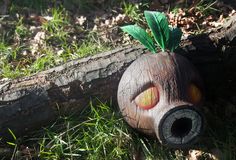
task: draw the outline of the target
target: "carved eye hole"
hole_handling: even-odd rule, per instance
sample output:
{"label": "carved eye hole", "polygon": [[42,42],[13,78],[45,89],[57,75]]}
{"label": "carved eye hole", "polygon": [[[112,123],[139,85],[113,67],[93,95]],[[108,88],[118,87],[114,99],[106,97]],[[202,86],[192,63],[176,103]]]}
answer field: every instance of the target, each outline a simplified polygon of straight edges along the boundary
{"label": "carved eye hole", "polygon": [[134,101],[135,101],[136,105],[145,110],[147,110],[153,108],[159,101],[159,93],[156,87],[152,86],[150,87],[141,93],[136,97]]}
{"label": "carved eye hole", "polygon": [[189,86],[188,91],[189,99],[191,103],[195,104],[199,103],[202,99],[202,95],[201,91],[195,84],[191,83]]}

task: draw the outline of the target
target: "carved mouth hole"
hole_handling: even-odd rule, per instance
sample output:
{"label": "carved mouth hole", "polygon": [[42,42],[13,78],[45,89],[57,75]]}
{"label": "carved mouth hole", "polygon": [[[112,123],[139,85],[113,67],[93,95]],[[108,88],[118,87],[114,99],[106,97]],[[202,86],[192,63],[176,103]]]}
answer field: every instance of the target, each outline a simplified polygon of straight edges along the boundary
{"label": "carved mouth hole", "polygon": [[181,138],[185,136],[189,133],[192,128],[192,120],[188,118],[179,118],[181,119],[177,119],[172,125],[171,130],[172,135],[176,137]]}

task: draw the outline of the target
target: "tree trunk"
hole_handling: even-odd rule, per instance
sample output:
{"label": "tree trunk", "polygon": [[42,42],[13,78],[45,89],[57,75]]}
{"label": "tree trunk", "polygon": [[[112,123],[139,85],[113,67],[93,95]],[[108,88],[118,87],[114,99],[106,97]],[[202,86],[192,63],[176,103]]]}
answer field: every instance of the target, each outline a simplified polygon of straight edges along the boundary
{"label": "tree trunk", "polygon": [[[117,89],[120,78],[127,67],[136,59],[147,51],[141,46],[128,46],[107,52],[85,58],[74,60],[40,73],[30,76],[8,81],[0,81],[0,136],[4,136],[8,133],[7,129],[10,128],[17,135],[25,133],[26,131],[38,128],[49,123],[57,117],[59,113],[63,113],[78,112],[89,103],[90,100],[97,98],[102,101],[107,101],[111,99],[115,102]],[[209,34],[204,34],[193,36],[183,40],[180,48],[176,52],[185,56],[198,68],[205,82],[206,90],[210,93],[211,89],[215,88],[215,85],[219,85],[228,78],[235,82],[236,76],[233,74],[236,70],[236,53],[232,53],[236,51],[236,15],[230,19],[230,20],[224,27]],[[228,72],[225,72],[226,68]]]}

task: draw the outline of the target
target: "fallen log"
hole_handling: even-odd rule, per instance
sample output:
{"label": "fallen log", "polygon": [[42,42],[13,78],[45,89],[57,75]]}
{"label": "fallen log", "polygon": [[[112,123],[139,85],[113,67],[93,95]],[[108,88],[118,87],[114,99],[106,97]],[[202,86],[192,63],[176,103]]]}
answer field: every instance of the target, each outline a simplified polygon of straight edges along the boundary
{"label": "fallen log", "polygon": [[[77,112],[87,105],[94,97],[106,102],[112,98],[115,104],[118,83],[125,69],[135,60],[146,52],[146,49],[141,46],[127,46],[110,51],[80,59],[73,60],[69,62],[53,68],[28,77],[25,77],[7,81],[0,81],[0,136],[4,136],[8,134],[8,127],[17,135],[23,134],[27,131],[35,129],[47,124],[56,119],[59,113],[65,113]],[[183,40],[181,46],[176,52],[185,56],[198,68],[205,82],[206,90],[212,93],[211,89],[227,80],[226,74],[232,81],[236,81],[235,74],[231,74],[236,70],[235,60],[236,61],[236,31],[236,15],[230,19],[228,23],[220,29],[208,34],[203,34],[195,36],[191,36]]]}

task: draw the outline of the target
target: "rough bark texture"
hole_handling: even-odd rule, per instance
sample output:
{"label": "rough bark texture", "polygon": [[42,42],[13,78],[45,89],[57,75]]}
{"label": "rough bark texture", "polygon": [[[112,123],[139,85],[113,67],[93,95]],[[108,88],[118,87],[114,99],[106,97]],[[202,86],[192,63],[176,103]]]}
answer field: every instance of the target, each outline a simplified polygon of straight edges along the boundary
{"label": "rough bark texture", "polygon": [[145,48],[135,47],[123,47],[125,48],[115,50],[90,57],[72,61],[65,64],[40,73],[32,76],[0,83],[0,130],[3,135],[7,130],[7,128],[11,128],[16,134],[21,133],[29,129],[33,129],[34,127],[38,127],[51,121],[57,116],[59,107],[61,113],[66,113],[78,111],[83,107],[87,105],[91,99],[96,98],[102,100],[108,100],[116,95],[119,80],[123,72],[131,62],[145,52]]}
{"label": "rough bark texture", "polygon": [[[31,76],[8,81],[0,81],[0,136],[7,133],[7,128],[12,129],[16,134],[25,133],[25,131],[34,129],[48,123],[56,118],[59,112],[66,113],[78,111],[83,107],[87,105],[89,101],[95,97],[106,101],[112,98],[115,102],[118,83],[120,78],[125,69],[136,59],[147,51],[141,46],[134,47],[128,46],[119,49],[78,60],[74,60],[65,64]],[[190,37],[182,41],[182,47],[176,52],[185,56],[196,65],[205,81],[208,90],[215,87],[211,85],[213,81],[214,84],[221,83],[221,79],[226,79],[225,74],[233,81],[236,76],[233,74],[226,74],[229,72],[234,73],[236,70],[235,60],[236,61],[236,32],[236,16],[234,16],[226,25],[217,31],[217,30],[210,34],[206,34]],[[225,75],[219,75],[223,72]],[[225,72],[226,68],[228,72]]]}

